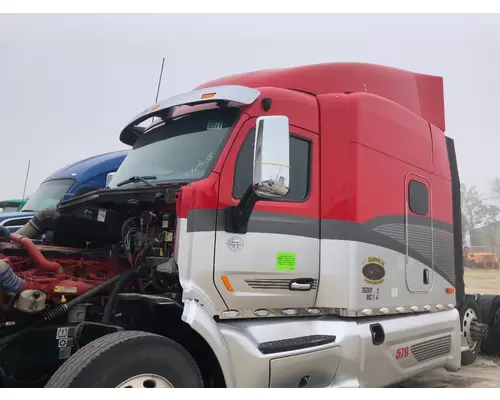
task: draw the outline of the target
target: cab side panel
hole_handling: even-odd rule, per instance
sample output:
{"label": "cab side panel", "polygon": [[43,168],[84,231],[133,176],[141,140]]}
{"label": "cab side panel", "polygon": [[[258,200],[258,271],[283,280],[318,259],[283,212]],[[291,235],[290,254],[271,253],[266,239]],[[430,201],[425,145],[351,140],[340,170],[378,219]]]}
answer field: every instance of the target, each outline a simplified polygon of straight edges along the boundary
{"label": "cab side panel", "polygon": [[[446,289],[454,284],[453,272],[447,268],[450,263],[448,248],[439,249],[439,265],[434,265],[433,252],[435,237],[448,237],[453,228],[448,221],[436,221],[432,218],[433,186],[436,182],[438,197],[447,189],[433,179],[433,143],[428,123],[397,104],[369,94],[357,93],[348,95],[320,96],[321,114],[322,176],[321,215],[321,265],[320,284],[316,305],[320,307],[339,307],[354,315],[365,309],[384,313],[409,312],[412,307],[422,311],[427,305],[448,304],[455,302],[452,295],[446,295]],[[410,211],[406,219],[408,186],[407,177],[411,173],[427,184],[428,211],[422,215],[415,215]],[[419,285],[409,285],[408,279],[428,280],[426,290],[420,290]],[[421,272],[435,269],[437,273],[426,278]],[[406,267],[414,268],[409,279]],[[332,148],[341,150],[332,156]]]}

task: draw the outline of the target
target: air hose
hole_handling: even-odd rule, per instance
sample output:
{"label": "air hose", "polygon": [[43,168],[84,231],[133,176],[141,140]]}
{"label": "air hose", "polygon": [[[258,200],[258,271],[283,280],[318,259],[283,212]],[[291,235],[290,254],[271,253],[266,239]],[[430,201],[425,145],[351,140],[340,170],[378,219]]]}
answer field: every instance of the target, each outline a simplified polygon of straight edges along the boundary
{"label": "air hose", "polygon": [[109,324],[111,319],[114,306],[119,292],[127,280],[129,278],[133,275],[139,272],[136,270],[128,270],[120,275],[120,279],[118,280],[109,297],[103,313],[102,322],[104,324]]}

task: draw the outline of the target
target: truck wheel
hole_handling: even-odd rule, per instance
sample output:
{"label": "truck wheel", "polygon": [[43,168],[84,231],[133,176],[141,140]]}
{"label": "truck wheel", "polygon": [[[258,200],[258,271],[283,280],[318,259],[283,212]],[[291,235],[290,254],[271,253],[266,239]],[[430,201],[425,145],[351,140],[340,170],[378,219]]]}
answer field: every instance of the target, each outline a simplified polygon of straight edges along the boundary
{"label": "truck wheel", "polygon": [[470,365],[475,361],[479,353],[481,342],[473,340],[471,334],[472,324],[475,322],[480,322],[480,310],[478,305],[474,299],[466,297],[462,304],[460,304],[459,309],[462,333],[464,336],[469,346],[469,350],[462,352],[461,359],[461,365]]}
{"label": "truck wheel", "polygon": [[478,302],[480,309],[482,322],[488,325],[489,330],[487,338],[482,341],[481,346],[481,350],[484,354],[489,356],[496,355],[497,351],[497,345],[494,334],[493,330],[494,326],[494,318],[492,318],[492,310],[494,302],[496,303],[495,298],[500,296],[492,295],[481,295]]}
{"label": "truck wheel", "polygon": [[196,363],[189,353],[177,343],[165,337],[145,332],[135,331],[122,331],[106,335],[93,341],[79,350],[66,361],[54,374],[45,387],[50,388],[192,388],[199,388],[204,387],[200,372]]}

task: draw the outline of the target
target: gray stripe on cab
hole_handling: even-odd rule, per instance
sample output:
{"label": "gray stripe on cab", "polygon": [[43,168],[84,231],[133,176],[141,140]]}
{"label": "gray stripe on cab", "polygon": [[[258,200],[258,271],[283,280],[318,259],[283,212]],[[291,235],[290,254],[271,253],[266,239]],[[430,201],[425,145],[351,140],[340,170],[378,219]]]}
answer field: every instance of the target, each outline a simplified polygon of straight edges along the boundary
{"label": "gray stripe on cab", "polygon": [[[375,218],[364,223],[359,223],[340,220],[318,219],[281,213],[265,212],[259,212],[253,211],[249,223],[248,232],[292,235],[318,239],[341,240],[346,240],[376,245],[401,253],[406,255],[405,215],[389,215]],[[432,257],[434,260],[434,270],[455,287],[455,274],[453,240],[453,226],[442,221],[425,217],[411,215],[407,217],[409,221],[408,232],[409,242],[408,255],[432,269]],[[214,226],[219,231],[225,231],[225,210],[203,209],[189,211],[187,226],[187,232],[199,232],[214,231]],[[432,225],[433,243],[431,239],[431,221]],[[435,250],[432,255],[432,244]]]}

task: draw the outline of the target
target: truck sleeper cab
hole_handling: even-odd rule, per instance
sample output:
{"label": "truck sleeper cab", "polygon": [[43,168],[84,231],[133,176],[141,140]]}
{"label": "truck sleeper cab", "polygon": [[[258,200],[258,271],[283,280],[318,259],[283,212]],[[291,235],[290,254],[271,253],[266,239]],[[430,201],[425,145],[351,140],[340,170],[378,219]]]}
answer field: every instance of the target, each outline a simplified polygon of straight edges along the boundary
{"label": "truck sleeper cab", "polygon": [[[243,74],[216,80],[152,106],[134,118],[119,135],[122,142],[133,147],[109,184],[110,192],[124,185],[138,189],[182,184],[175,199],[177,220],[174,257],[178,266],[184,307],[182,317],[214,353],[226,387],[383,387],[440,366],[454,372],[460,368],[461,334],[457,300],[463,293],[463,276],[456,260],[452,190],[452,178],[445,129],[442,78],[375,65],[351,63],[334,63]],[[140,125],[153,117],[161,120],[146,128]],[[52,379],[52,387],[65,369],[65,363]]]}
{"label": "truck sleeper cab", "polygon": [[61,200],[81,195],[85,193],[105,187],[108,174],[112,173],[116,171],[127,154],[127,150],[107,153],[94,156],[77,162],[60,169],[52,174],[43,181],[29,200],[25,202],[21,210],[17,212],[3,213],[0,214],[0,225],[8,228],[10,232],[15,232],[19,229],[33,217],[36,212],[57,205]]}

